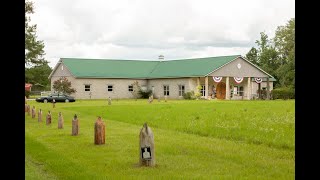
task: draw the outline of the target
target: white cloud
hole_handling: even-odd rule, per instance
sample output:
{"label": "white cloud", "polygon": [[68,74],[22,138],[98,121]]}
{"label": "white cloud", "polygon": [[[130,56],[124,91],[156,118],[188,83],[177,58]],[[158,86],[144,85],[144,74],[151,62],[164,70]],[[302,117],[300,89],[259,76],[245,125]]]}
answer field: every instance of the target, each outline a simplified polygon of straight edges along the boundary
{"label": "white cloud", "polygon": [[272,0],[244,0],[240,1],[234,0],[226,0],[222,1],[214,0],[163,0],[159,1],[141,0],[80,0],[74,1],[54,0],[35,0],[35,13],[31,18],[33,23],[37,24],[37,33],[39,40],[43,40],[45,44],[46,59],[50,61],[50,67],[54,66],[60,57],[98,58],[115,59],[156,59],[160,53],[167,59],[172,59],[239,54],[245,55],[250,48],[255,45],[255,41],[259,38],[260,32],[265,31],[271,38],[277,26],[284,25],[291,18],[295,17],[294,12],[295,4],[294,0],[284,0],[280,1]]}

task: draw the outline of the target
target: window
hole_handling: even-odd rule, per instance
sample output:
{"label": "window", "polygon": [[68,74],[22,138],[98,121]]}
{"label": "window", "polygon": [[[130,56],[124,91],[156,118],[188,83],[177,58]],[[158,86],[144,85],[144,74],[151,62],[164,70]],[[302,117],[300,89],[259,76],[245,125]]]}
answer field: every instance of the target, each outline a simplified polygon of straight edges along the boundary
{"label": "window", "polygon": [[128,87],[128,91],[131,92],[133,92],[133,85],[129,85]]}
{"label": "window", "polygon": [[179,96],[183,96],[183,95],[185,92],[185,86],[183,85],[179,85]]}
{"label": "window", "polygon": [[85,85],[85,91],[90,91],[90,85]]}
{"label": "window", "polygon": [[241,96],[243,96],[243,86],[235,86],[234,85],[233,94]]}
{"label": "window", "polygon": [[205,85],[200,86],[203,88],[200,90],[200,93],[203,95],[201,96],[205,96]]}
{"label": "window", "polygon": [[169,86],[167,85],[162,86],[164,87],[164,96],[169,96]]}
{"label": "window", "polygon": [[107,88],[108,93],[110,90],[112,93],[113,89],[113,85],[108,85]]}

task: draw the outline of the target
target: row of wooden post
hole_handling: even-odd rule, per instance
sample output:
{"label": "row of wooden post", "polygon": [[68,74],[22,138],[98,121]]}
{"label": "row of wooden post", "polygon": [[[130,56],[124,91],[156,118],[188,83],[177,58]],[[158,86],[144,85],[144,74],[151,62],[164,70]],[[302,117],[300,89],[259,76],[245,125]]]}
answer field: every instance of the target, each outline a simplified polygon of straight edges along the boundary
{"label": "row of wooden post", "polygon": [[[145,123],[140,131],[139,138],[139,164],[142,166],[155,166],[155,150],[153,133],[150,127]],[[99,116],[95,123],[94,130],[94,144],[98,145],[105,144],[105,124],[102,120],[100,116]],[[71,135],[76,137],[79,133],[79,120],[76,114],[73,118],[72,121],[72,131]],[[58,129],[63,129],[63,124],[64,122],[63,117],[61,112],[59,112],[58,117]],[[52,116],[50,111],[48,111],[48,113],[46,117],[46,125],[50,125],[52,121]],[[38,114],[38,122],[42,122],[42,111],[43,110],[39,109]],[[29,116],[30,114],[30,105],[26,104],[25,105],[25,112],[27,112]],[[33,106],[31,112],[32,118],[35,118],[35,114],[36,110],[35,106]]]}

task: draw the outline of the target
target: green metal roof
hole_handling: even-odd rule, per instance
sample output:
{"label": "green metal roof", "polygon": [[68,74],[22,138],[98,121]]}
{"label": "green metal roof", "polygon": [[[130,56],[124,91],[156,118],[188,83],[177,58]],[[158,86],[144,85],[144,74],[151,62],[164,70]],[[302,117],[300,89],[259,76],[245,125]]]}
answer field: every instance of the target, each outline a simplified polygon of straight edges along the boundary
{"label": "green metal roof", "polygon": [[77,77],[96,78],[107,78],[105,77],[112,78],[146,78],[150,72],[158,63],[158,61],[149,61],[127,60],[114,60],[92,59],[83,59],[65,58],[61,58],[63,63],[65,64],[73,76]]}
{"label": "green metal roof", "polygon": [[187,77],[194,77],[205,76],[211,72],[241,56],[239,55],[233,55],[231,56],[224,56],[203,58],[172,60],[161,61],[129,60],[100,59],[89,59],[67,58],[61,58],[62,61],[69,70],[73,76],[80,78],[139,78],[143,79],[162,78]]}
{"label": "green metal roof", "polygon": [[178,60],[164,61],[160,62],[154,70],[150,73],[148,77],[151,78],[158,78],[179,77],[183,77],[204,76],[220,67],[225,64],[231,61],[240,56],[241,55],[233,55],[235,56],[230,56],[210,57],[206,58],[188,59]]}

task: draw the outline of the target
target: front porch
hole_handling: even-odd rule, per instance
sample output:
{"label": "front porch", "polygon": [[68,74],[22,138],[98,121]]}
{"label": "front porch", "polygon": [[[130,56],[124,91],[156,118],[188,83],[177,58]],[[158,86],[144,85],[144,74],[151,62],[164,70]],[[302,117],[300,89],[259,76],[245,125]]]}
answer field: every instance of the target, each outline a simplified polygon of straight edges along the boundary
{"label": "front porch", "polygon": [[[261,91],[261,83],[254,82],[252,77],[237,78],[231,77],[219,77],[207,76],[205,77],[200,77],[196,78],[197,86],[201,86],[203,88],[200,90],[201,96],[202,94],[201,98],[206,99],[216,99],[237,100],[249,100],[263,97],[262,96]],[[267,82],[266,93],[267,91],[266,99],[270,99],[270,86],[269,79],[267,76]],[[256,92],[256,88],[252,88],[254,87],[253,83],[257,84],[260,91]],[[257,77],[261,79],[263,77]]]}

